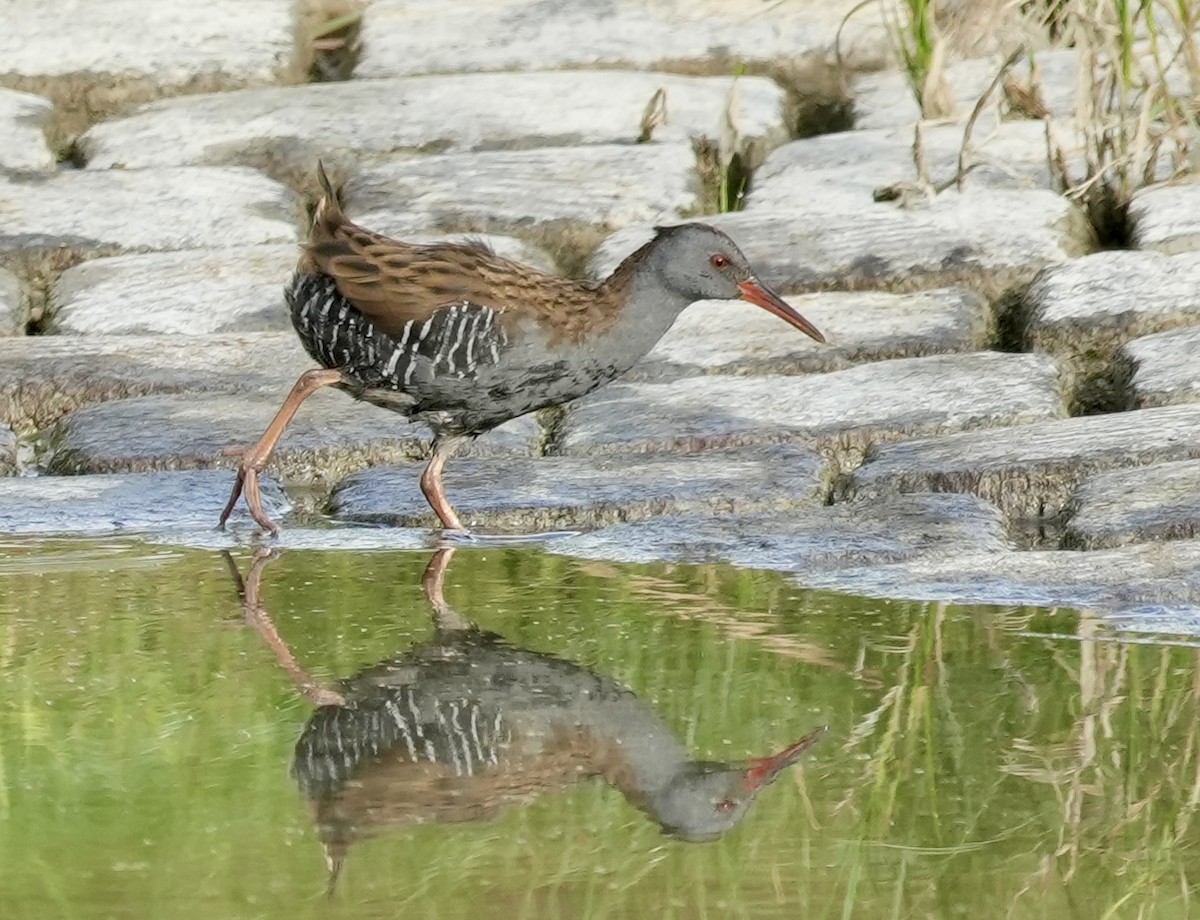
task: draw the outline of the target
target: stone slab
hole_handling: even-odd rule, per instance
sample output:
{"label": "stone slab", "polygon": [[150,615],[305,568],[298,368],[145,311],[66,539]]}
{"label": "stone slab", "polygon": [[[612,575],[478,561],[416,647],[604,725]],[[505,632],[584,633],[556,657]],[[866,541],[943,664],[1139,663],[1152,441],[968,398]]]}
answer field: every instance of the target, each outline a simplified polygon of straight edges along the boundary
{"label": "stone slab", "polygon": [[1143,408],[1200,401],[1200,362],[1196,361],[1200,353],[1200,326],[1192,326],[1137,338],[1127,343],[1122,350],[1122,358],[1131,369],[1129,388],[1130,400],[1135,407]]}
{"label": "stone slab", "polygon": [[1093,549],[1159,540],[1188,539],[1200,536],[1200,461],[1178,461],[1100,474],[1087,478],[1081,483],[1071,501],[1069,521],[1063,543],[1074,548]]}
{"label": "stone slab", "polygon": [[[1033,279],[1041,269],[1084,254],[1091,246],[1090,231],[1077,208],[1058,195],[1039,190],[967,189],[964,193],[947,192],[914,209],[864,200],[850,210],[837,195],[778,210],[751,210],[702,218],[731,235],[764,279],[786,293],[833,289],[880,289],[902,291],[951,286],[967,287],[992,300]],[[650,237],[650,227],[636,227],[613,234],[598,247],[588,265],[589,274],[601,278]]]}
{"label": "stone slab", "polygon": [[0,134],[5,140],[0,146],[0,169],[15,170],[52,170],[56,168],[56,159],[47,143],[44,127],[53,112],[53,104],[45,98],[33,94],[0,88]]}
{"label": "stone slab", "polygon": [[62,334],[188,335],[228,332],[289,331],[292,323],[283,296],[284,285],[294,269],[299,249],[290,243],[225,250],[198,250],[121,256],[91,260],[66,270],[55,282],[49,302],[47,331]]}
{"label": "stone slab", "polygon": [[1077,485],[1088,475],[1133,466],[1200,457],[1200,406],[1174,406],[1040,423],[1019,428],[968,432],[880,446],[863,466],[851,475],[840,496],[872,501],[891,494],[921,491],[943,491],[975,494],[997,505],[1011,517],[1051,519],[1063,514]]}
{"label": "stone slab", "polygon": [[1135,193],[1129,207],[1128,218],[1131,229],[1131,243],[1135,248],[1155,250],[1169,255],[1200,250],[1200,185],[1184,183],[1149,188]]}
{"label": "stone slab", "polygon": [[[774,149],[754,175],[754,184],[746,199],[746,208],[792,208],[813,200],[842,200],[848,209],[872,202],[875,189],[903,184],[914,185],[918,179],[913,154],[914,134],[911,126],[900,128],[845,131],[796,140]],[[973,134],[970,163],[979,164],[964,177],[965,189],[1054,189],[1047,162],[1045,128],[1041,121],[1004,122],[991,131]],[[929,181],[945,183],[956,175],[964,129],[956,125],[930,125],[923,128],[922,140]]]}
{"label": "stone slab", "polygon": [[987,352],[878,362],[831,373],[796,377],[768,376],[743,378],[708,376],[663,383],[614,384],[587,396],[568,411],[561,428],[562,453],[580,455],[669,451],[684,452],[723,447],[792,442],[816,445],[843,469],[856,467],[864,452],[877,442],[941,432],[1002,425],[1022,425],[1065,415],[1054,362],[1040,355],[1012,355]]}
{"label": "stone slab", "polygon": [[[289,518],[274,517],[281,525],[280,533],[270,538],[270,548],[280,550],[303,550],[349,552],[414,550],[427,554],[438,544],[438,532],[425,528],[405,528],[339,524],[325,520],[311,523],[302,516]],[[142,538],[146,543],[211,550],[233,550],[261,546],[263,541],[260,528],[244,514],[229,522],[224,530],[217,530],[211,520],[190,529],[181,528],[146,533]]]}
{"label": "stone slab", "polygon": [[[237,466],[242,453],[255,443],[271,421],[287,393],[290,382],[269,393],[157,395],[111,401],[81,409],[62,419],[50,436],[52,451],[46,465],[52,473],[105,473]],[[413,460],[427,455],[429,432],[398,414],[364,403],[356,403],[346,394],[324,389],[305,402],[281,440],[269,468],[285,480],[330,485],[354,471],[373,465]],[[502,453],[535,454],[542,433],[536,418],[528,416],[512,421],[471,443],[464,453],[491,454]]]}
{"label": "stone slab", "polygon": [[1121,346],[1132,338],[1200,320],[1200,253],[1185,253],[1174,256],[1138,251],[1112,251],[1096,253],[1043,271],[1022,295],[1021,314],[1025,349],[1045,351],[1060,356],[1070,373],[1070,396],[1074,415],[1125,408],[1129,405],[1128,370],[1118,354]]}
{"label": "stone slab", "polygon": [[852,594],[894,599],[1086,609],[1131,617],[1123,624],[1131,628],[1179,630],[1182,616],[1191,611],[1191,629],[1195,629],[1200,613],[1200,540],[1137,545],[1098,551],[1039,551],[996,553],[970,553],[948,558],[915,559],[894,564],[822,571],[813,569],[793,576],[800,586]]}
{"label": "stone slab", "polygon": [[47,427],[69,412],[93,403],[157,393],[245,393],[265,391],[282,399],[283,393],[306,370],[314,366],[293,333],[260,333],[252,335],[176,336],[27,336],[0,340],[0,422],[20,430]]}
{"label": "stone slab", "polygon": [[[203,528],[213,529],[229,495],[231,480],[228,471],[197,470],[126,475],[13,477],[0,480],[0,534],[95,534]],[[282,515],[290,507],[278,486],[270,477],[262,479],[265,506],[271,515]],[[230,529],[256,527],[241,506],[228,521]]]}
{"label": "stone slab", "polygon": [[[824,492],[820,461],[814,451],[793,447],[771,447],[694,455],[583,459],[564,457],[449,462],[445,474],[446,493],[467,525],[485,530],[507,529],[525,532],[571,527],[595,527],[665,514],[721,512],[739,514],[772,509],[818,507]],[[330,505],[333,513],[344,520],[407,526],[436,522],[418,487],[421,464],[374,469],[350,476],[335,491]]]}
{"label": "stone slab", "polygon": [[989,306],[979,295],[960,289],[943,289],[912,294],[894,294],[881,292],[827,293],[788,297],[787,301],[825,333],[828,343],[821,345],[785,326],[780,320],[755,306],[741,302],[707,301],[689,306],[654,349],[622,379],[626,381],[654,381],[706,374],[789,374],[833,371],[870,361],[944,353],[976,351],[986,348],[993,340],[993,316]]}
{"label": "stone slab", "polygon": [[9,427],[0,424],[0,476],[11,476],[16,474],[18,470],[17,450],[18,444],[15,434]]}
{"label": "stone slab", "polygon": [[791,571],[823,570],[867,564],[884,564],[917,557],[943,557],[967,552],[1001,552],[1009,547],[1002,517],[995,508],[972,496],[927,493],[893,497],[870,506],[854,504],[816,507],[803,513],[741,514],[734,516],[670,515],[632,523],[622,523],[546,545],[554,553],[625,563],[680,562],[695,563],[720,562],[752,568]]}
{"label": "stone slab", "polygon": [[65,250],[80,258],[126,251],[161,251],[201,248],[221,248],[297,241],[300,210],[296,196],[282,185],[250,169],[201,167],[104,171],[64,171],[35,179],[0,176],[0,260],[31,259],[33,254]]}
{"label": "stone slab", "polygon": [[[375,0],[365,12],[362,32],[363,54],[354,74],[360,78],[424,73],[563,69],[594,66],[632,65],[640,70],[658,63],[728,74],[738,62],[788,60],[811,54],[823,57],[832,50],[841,22],[857,4],[851,0],[802,1],[785,4],[748,4],[741,0],[673,0],[651,3],[640,0],[576,0],[553,4],[514,0],[461,0],[449,6],[436,0]],[[888,45],[880,11],[870,6],[847,20],[841,41],[844,58],[856,67],[880,62]]]}
{"label": "stone slab", "polygon": [[582,147],[433,155],[394,161],[364,170],[346,185],[346,210],[362,225],[393,236],[436,231],[522,232],[560,235],[565,228],[615,228],[648,221],[674,220],[698,204],[695,156],[689,144],[650,144],[646,145],[599,145]]}
{"label": "stone slab", "polygon": [[0,268],[0,337],[20,335],[24,333],[25,319],[24,296],[22,286],[17,277],[10,272]]}
{"label": "stone slab", "polygon": [[[922,116],[902,67],[892,67],[857,77],[852,88],[855,127],[865,129],[910,126]],[[1036,54],[1017,64],[1009,74],[1023,88],[1031,84],[1031,64],[1036,63],[1036,83],[1039,100],[1047,113],[1059,123],[1074,118],[1081,79],[1078,53],[1073,49],[1036,49]],[[1000,69],[1003,55],[984,57],[966,53],[963,59],[952,62],[945,68],[945,85],[951,96],[953,112],[945,118],[961,125],[967,120],[980,96],[986,91]],[[998,88],[977,120],[974,136],[978,137],[996,128],[1000,111],[1005,118],[1038,118],[1036,114],[1014,110]],[[1181,52],[1167,71],[1167,89],[1174,97],[1187,98],[1193,91]],[[1149,43],[1142,40],[1135,45],[1135,71],[1144,74],[1157,73]],[[1015,47],[1017,43],[1012,22],[1000,25],[1005,45]],[[1159,52],[1169,58],[1179,44],[1173,39],[1165,40],[1160,35]],[[1025,43],[1033,49],[1046,39],[1039,33]],[[963,36],[950,35],[952,41]]]}
{"label": "stone slab", "polygon": [[[163,100],[142,108],[133,115],[95,125],[79,140],[89,168],[240,164],[265,168],[274,174],[310,176],[318,157],[338,172],[353,173],[363,162],[395,152],[446,152],[629,143],[639,138],[644,110],[659,88],[666,92],[667,121],[652,132],[654,142],[689,143],[694,134],[718,139],[734,79],[613,71],[575,71],[554,73],[496,73],[353,81],[257,89]],[[763,148],[772,147],[786,139],[783,89],[764,77],[738,78],[732,113],[742,138]]]}
{"label": "stone slab", "polygon": [[1131,338],[1188,323],[1200,322],[1200,252],[1169,256],[1156,252],[1108,251],[1095,253],[1046,270],[1035,281],[1025,296],[1026,324],[1025,335],[1027,346],[1054,353],[1073,354],[1091,350],[1112,353]]}
{"label": "stone slab", "polygon": [[289,0],[209,0],[201,5],[188,0],[157,0],[149,5],[138,0],[57,0],[53,4],[34,0],[9,0],[4,29],[0,34],[0,82],[8,85],[77,77],[94,82],[145,78],[153,80],[162,90],[275,82],[289,73],[294,52],[294,4]]}
{"label": "stone slab", "polygon": [[[851,89],[854,99],[854,124],[857,129],[877,129],[910,126],[921,118],[921,113],[906,75],[897,67],[858,76]],[[1057,118],[1070,117],[1075,111],[1078,76],[1078,57],[1074,49],[1038,50],[1036,56],[1041,100],[1050,114]],[[949,63],[945,71],[946,85],[952,95],[954,112],[951,117],[961,123],[967,119],[978,99],[991,83],[1002,63],[1001,57],[974,57]],[[999,90],[977,123],[977,132],[987,132],[996,126],[995,101],[1003,97]],[[1016,66],[1010,73],[1026,85],[1029,80],[1029,66],[1027,61]]]}

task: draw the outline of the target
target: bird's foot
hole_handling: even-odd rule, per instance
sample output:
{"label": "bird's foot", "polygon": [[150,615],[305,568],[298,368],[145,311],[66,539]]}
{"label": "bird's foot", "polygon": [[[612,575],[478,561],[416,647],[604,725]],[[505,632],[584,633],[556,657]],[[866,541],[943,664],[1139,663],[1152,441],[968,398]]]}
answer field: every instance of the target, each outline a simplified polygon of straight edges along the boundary
{"label": "bird's foot", "polygon": [[228,501],[220,516],[217,527],[223,530],[239,498],[244,494],[247,508],[255,522],[274,538],[279,535],[279,528],[266,513],[263,508],[259,477],[260,469],[251,453],[247,454],[239,470]]}

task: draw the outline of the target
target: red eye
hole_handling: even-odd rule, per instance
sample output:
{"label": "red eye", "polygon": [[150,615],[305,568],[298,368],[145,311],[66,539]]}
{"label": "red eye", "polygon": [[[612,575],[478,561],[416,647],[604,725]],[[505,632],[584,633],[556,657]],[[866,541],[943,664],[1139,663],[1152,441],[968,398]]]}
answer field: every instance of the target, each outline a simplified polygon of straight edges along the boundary
{"label": "red eye", "polygon": [[730,260],[728,256],[724,254],[718,253],[710,257],[710,262],[713,267],[719,270],[726,268],[730,264]]}

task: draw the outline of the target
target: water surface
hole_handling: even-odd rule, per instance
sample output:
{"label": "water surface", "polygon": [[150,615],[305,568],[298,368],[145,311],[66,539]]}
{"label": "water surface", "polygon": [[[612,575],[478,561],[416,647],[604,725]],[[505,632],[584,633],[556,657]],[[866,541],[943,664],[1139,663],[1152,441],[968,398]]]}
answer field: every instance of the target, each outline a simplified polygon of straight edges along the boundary
{"label": "water surface", "polygon": [[[306,917],[1184,917],[1200,870],[1193,816],[1200,798],[1200,667],[1188,641],[1117,634],[1088,612],[884,602],[799,590],[783,576],[719,566],[611,566],[544,554],[536,548],[460,549],[445,574],[444,598],[458,615],[521,652],[624,687],[700,761],[737,761],[778,751],[822,723],[830,730],[803,760],[763,791],[741,822],[714,842],[690,842],[665,834],[643,807],[602,779],[560,782],[505,797],[494,809],[471,804],[435,776],[441,807],[361,830],[345,847],[340,875],[331,887],[320,821],[292,775],[293,752],[321,697],[351,677],[431,643],[435,622],[422,582],[430,552],[284,551],[263,566],[256,601],[263,619],[248,618],[230,562],[221,553],[129,541],[17,541],[0,546],[0,883],[5,918]],[[252,569],[251,549],[232,557],[241,577]]]}

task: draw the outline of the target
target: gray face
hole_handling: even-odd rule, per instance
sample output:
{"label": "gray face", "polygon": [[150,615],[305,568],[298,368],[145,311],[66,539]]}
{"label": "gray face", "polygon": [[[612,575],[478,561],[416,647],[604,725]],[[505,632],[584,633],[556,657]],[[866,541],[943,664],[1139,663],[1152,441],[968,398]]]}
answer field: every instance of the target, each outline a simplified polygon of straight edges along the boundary
{"label": "gray face", "polygon": [[657,270],[665,285],[672,290],[693,300],[714,299],[736,299],[742,296],[739,284],[752,278],[753,274],[745,257],[731,239],[719,230],[703,224],[688,224],[660,230],[663,241],[656,252]]}

